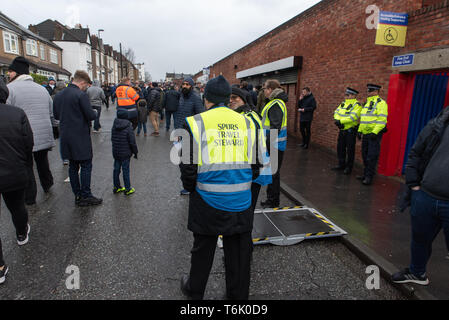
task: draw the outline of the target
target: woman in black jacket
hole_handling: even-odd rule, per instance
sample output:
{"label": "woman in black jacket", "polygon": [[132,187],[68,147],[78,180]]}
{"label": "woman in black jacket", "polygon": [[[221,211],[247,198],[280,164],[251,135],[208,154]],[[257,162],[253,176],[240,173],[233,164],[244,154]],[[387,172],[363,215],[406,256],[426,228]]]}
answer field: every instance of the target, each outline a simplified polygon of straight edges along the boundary
{"label": "woman in black jacket", "polygon": [[[9,92],[3,80],[0,77],[0,195],[2,195],[6,205],[11,213],[14,226],[15,226],[17,239],[19,245],[25,245],[28,241],[28,234],[30,230],[28,223],[28,213],[25,207],[25,191],[28,181],[28,167],[32,165],[32,152],[34,144],[32,131],[27,117],[22,109],[9,105],[5,105]],[[8,269],[3,259],[2,247],[0,242],[0,284],[4,282]]]}

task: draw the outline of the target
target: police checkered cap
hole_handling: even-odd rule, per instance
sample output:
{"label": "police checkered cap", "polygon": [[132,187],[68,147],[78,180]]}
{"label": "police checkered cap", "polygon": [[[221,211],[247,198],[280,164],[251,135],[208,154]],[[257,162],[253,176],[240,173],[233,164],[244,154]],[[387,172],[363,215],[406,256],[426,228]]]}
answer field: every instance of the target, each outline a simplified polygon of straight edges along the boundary
{"label": "police checkered cap", "polygon": [[381,86],[379,85],[371,84],[367,84],[367,86],[368,90],[373,91],[382,89],[381,88]]}
{"label": "police checkered cap", "polygon": [[355,95],[359,94],[360,93],[356,90],[348,87],[346,90],[346,94]]}

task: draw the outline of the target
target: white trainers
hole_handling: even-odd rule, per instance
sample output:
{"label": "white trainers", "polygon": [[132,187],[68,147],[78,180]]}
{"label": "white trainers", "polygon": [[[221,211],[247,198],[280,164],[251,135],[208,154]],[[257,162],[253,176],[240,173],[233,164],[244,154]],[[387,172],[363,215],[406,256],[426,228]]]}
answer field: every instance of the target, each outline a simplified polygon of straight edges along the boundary
{"label": "white trainers", "polygon": [[6,276],[8,272],[9,271],[8,266],[4,265],[4,269],[0,271],[0,284],[4,283],[6,279]]}
{"label": "white trainers", "polygon": [[28,234],[29,236],[30,230],[30,226],[28,223],[27,228],[27,234],[25,235],[20,235],[17,237],[17,241],[19,246],[22,246],[28,243],[29,239]]}

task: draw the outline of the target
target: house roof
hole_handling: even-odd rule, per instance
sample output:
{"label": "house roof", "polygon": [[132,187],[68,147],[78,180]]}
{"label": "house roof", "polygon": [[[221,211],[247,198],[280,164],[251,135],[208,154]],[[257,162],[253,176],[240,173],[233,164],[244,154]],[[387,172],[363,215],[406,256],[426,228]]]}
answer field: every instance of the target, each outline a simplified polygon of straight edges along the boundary
{"label": "house roof", "polygon": [[39,35],[27,29],[16,22],[5,15],[0,11],[0,27],[2,27],[11,31],[15,32],[19,34],[24,38],[31,38],[47,44],[48,45],[61,50],[63,49],[61,48],[52,42],[47,38]]}
{"label": "house roof", "polygon": [[[54,72],[58,74],[62,74],[70,76],[71,74],[70,72],[65,69],[60,67],[57,65],[43,62],[43,61],[38,62],[31,60],[27,59],[30,65],[46,71]],[[4,57],[0,57],[0,66],[10,66],[12,63],[13,59]]]}
{"label": "house roof", "polygon": [[90,33],[88,28],[70,29],[62,24],[56,20],[47,19],[47,20],[33,26],[30,26],[30,28],[35,28],[41,36],[53,41],[66,41],[73,42],[88,43]]}

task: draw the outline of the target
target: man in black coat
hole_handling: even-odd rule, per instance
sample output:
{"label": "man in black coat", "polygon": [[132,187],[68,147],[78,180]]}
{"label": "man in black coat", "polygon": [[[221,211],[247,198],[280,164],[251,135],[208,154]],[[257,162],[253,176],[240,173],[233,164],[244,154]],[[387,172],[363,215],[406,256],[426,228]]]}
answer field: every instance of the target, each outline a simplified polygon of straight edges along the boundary
{"label": "man in black coat", "polygon": [[[70,182],[75,196],[75,203],[79,206],[85,206],[98,205],[102,203],[102,199],[97,198],[92,195],[90,187],[91,182],[92,160],[93,156],[92,149],[92,144],[90,134],[90,122],[95,119],[97,114],[90,104],[89,98],[85,91],[90,81],[88,74],[83,71],[77,71],[74,76],[74,80],[67,88],[56,95],[54,101],[54,114],[56,119],[60,121],[60,141],[62,158],[70,160],[69,171]],[[81,173],[79,177],[78,171],[81,167]]]}
{"label": "man in black coat", "polygon": [[[419,135],[409,154],[405,172],[407,185],[411,194],[411,208],[410,212],[412,233],[411,250],[411,260],[409,268],[405,268],[392,276],[392,280],[397,283],[414,283],[427,286],[429,280],[426,274],[426,267],[432,252],[432,243],[443,227],[445,236],[449,236],[449,133],[449,106],[437,117],[429,122]],[[400,209],[405,209],[405,205]]]}
{"label": "man in black coat", "polygon": [[[21,109],[10,105],[5,104],[9,94],[9,91],[1,77],[0,80],[0,181],[0,195],[2,195],[6,205],[11,214],[16,231],[17,240],[19,245],[23,245],[27,243],[29,230],[28,221],[28,214],[25,204],[25,192],[28,182],[28,168],[32,166],[33,156],[32,152],[34,143],[33,140],[33,133],[25,112]],[[0,241],[0,285],[4,282],[8,269],[3,258],[1,239]]]}
{"label": "man in black coat", "polygon": [[159,136],[159,119],[158,117],[161,110],[161,90],[158,86],[158,83],[154,82],[151,85],[151,90],[148,94],[147,101],[148,109],[150,113],[150,119],[152,123],[154,130],[154,132],[150,135],[155,136]]}
{"label": "man in black coat", "polygon": [[303,148],[307,150],[310,143],[311,135],[311,125],[313,118],[313,113],[317,106],[316,101],[309,87],[305,87],[303,90],[298,102],[298,112],[300,112],[300,130],[302,135],[303,143],[299,145]]}
{"label": "man in black coat", "polygon": [[162,108],[165,109],[166,123],[166,128],[167,132],[170,128],[172,115],[173,116],[173,120],[175,123],[175,114],[178,109],[179,106],[180,94],[179,92],[175,90],[174,86],[172,85],[168,91],[166,92],[165,97]]}

